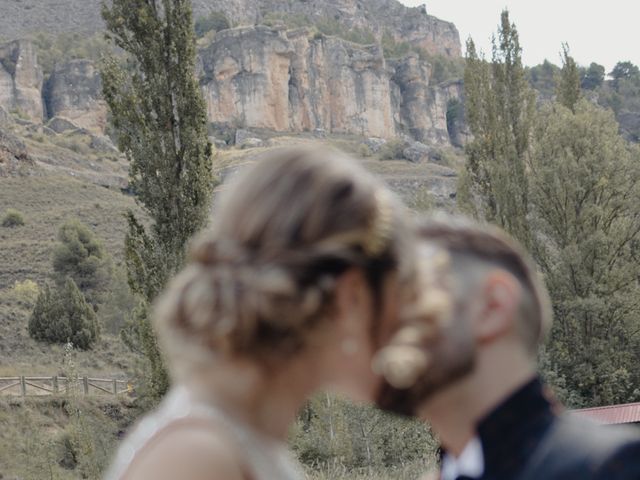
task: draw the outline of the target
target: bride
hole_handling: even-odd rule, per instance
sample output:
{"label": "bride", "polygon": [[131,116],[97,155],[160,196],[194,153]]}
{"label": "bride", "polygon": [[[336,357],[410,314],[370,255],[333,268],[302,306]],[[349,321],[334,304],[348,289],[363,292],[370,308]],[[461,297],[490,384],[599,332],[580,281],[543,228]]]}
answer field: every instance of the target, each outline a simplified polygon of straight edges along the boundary
{"label": "bride", "polygon": [[298,149],[282,151],[262,160],[224,188],[210,229],[193,244],[189,263],[171,284],[156,306],[156,328],[175,384],[157,410],[145,417],[124,442],[107,477],[111,480],[165,479],[212,480],[285,480],[303,478],[286,447],[287,433],[297,413],[309,396],[322,389],[342,393],[357,401],[371,401],[380,383],[370,367],[373,355],[397,324],[400,304],[411,294],[414,283],[413,243],[401,209],[386,189],[352,160],[332,151]]}

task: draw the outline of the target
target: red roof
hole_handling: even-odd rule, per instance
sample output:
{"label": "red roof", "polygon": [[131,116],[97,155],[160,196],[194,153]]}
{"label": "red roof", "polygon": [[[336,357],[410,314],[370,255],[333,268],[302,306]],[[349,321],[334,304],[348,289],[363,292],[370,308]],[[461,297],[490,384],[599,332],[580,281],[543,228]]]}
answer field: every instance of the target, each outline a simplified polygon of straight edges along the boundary
{"label": "red roof", "polygon": [[574,410],[571,412],[582,416],[587,417],[601,424],[619,424],[640,422],[640,403],[629,403],[631,404],[616,405]]}

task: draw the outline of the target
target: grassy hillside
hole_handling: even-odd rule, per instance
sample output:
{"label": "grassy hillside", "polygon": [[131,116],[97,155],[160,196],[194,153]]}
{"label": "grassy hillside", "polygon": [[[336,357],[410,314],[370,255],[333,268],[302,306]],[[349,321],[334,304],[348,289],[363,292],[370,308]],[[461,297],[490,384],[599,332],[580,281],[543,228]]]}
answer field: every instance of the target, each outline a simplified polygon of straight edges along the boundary
{"label": "grassy hillside", "polygon": [[[0,375],[33,374],[54,375],[62,353],[61,346],[52,346],[38,343],[28,337],[27,324],[32,305],[17,294],[14,287],[16,283],[31,280],[41,286],[51,273],[51,255],[59,226],[66,220],[76,218],[89,226],[105,244],[107,249],[117,262],[121,259],[124,234],[126,226],[123,214],[127,209],[137,208],[132,198],[120,192],[60,174],[45,174],[38,176],[17,177],[0,179],[0,213],[11,207],[23,213],[25,225],[11,228],[0,227],[0,331]],[[88,374],[103,374],[123,376],[131,371],[131,355],[118,338],[107,334],[102,339],[94,351],[80,354],[79,367]]]}
{"label": "grassy hillside", "polygon": [[99,399],[55,398],[51,397],[22,399],[18,398],[0,397],[0,478],[32,480],[62,480],[82,478],[96,479],[109,462],[119,434],[129,426],[136,412],[127,401],[119,401]]}
{"label": "grassy hillside", "polygon": [[[129,208],[141,213],[133,198],[125,193],[127,166],[123,159],[91,150],[88,134],[78,131],[55,135],[39,133],[33,126],[17,123],[10,126],[11,133],[23,143],[29,161],[0,175],[0,221],[7,209],[19,210],[25,223],[21,226],[0,228],[0,376],[28,375],[39,376],[61,375],[67,372],[67,356],[62,346],[39,343],[29,337],[27,327],[34,300],[15,286],[31,280],[41,287],[52,273],[52,252],[59,226],[68,219],[79,219],[101,239],[116,265],[122,262],[122,250],[126,224],[123,214]],[[23,479],[53,479],[100,478],[100,471],[107,464],[120,437],[139,412],[134,401],[128,398],[71,398],[63,396],[22,399],[0,395],[0,478]],[[412,164],[402,160],[380,160],[378,156],[365,152],[369,156],[364,161],[366,167],[380,176],[413,206],[422,209],[437,204],[450,205],[456,182],[453,170],[435,164]],[[77,374],[128,379],[135,378],[137,360],[116,334],[103,329],[103,334],[94,349],[88,352],[75,351],[73,360]],[[363,138],[347,136],[318,139],[310,135],[269,137],[261,148],[219,150],[214,161],[216,174],[224,181],[241,167],[254,162],[259,155],[279,146],[298,144],[318,146],[326,142],[355,154],[362,153]],[[312,479],[416,478],[425,468],[424,461],[385,471],[362,469],[355,472],[340,464],[330,467],[324,472],[309,472]]]}

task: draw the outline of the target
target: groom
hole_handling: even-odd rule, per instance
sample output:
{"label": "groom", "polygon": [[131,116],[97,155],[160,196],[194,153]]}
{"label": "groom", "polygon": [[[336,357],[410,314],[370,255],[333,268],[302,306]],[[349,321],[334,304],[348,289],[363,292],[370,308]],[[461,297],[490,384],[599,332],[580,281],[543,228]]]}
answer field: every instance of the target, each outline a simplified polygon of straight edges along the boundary
{"label": "groom", "polygon": [[[574,480],[596,479],[601,480],[640,479],[640,434],[631,428],[601,427],[564,412],[536,373],[536,351],[550,327],[551,315],[547,294],[529,257],[502,232],[451,218],[424,222],[418,230],[425,243],[443,247],[449,254],[449,290],[452,296],[449,322],[444,325],[436,338],[420,340],[419,345],[403,345],[404,349],[421,348],[432,356],[430,365],[410,387],[387,385],[380,394],[379,403],[383,408],[401,413],[415,415],[430,423],[444,450],[440,480],[482,479],[487,480]],[[395,336],[405,340],[413,336],[404,334]]]}

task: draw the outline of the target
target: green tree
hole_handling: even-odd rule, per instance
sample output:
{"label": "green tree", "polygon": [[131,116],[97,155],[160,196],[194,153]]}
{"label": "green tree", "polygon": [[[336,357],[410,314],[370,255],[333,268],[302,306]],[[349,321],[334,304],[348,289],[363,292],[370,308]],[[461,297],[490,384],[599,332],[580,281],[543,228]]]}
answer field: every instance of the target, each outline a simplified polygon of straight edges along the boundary
{"label": "green tree", "polygon": [[292,430],[290,441],[291,446],[303,463],[315,469],[326,470],[328,466],[338,463],[349,470],[367,469],[369,476],[374,477],[373,473],[387,467],[397,470],[407,464],[422,464],[421,472],[435,464],[435,457],[437,443],[425,423],[388,414],[369,406],[358,405],[327,393],[318,395],[311,399],[302,411],[297,423]]}
{"label": "green tree", "polygon": [[545,59],[543,63],[532,67],[527,70],[529,81],[532,87],[546,99],[551,99],[556,91],[556,81],[560,74],[560,69],[555,65]]}
{"label": "green tree", "polygon": [[577,65],[570,53],[568,44],[562,44],[561,56],[563,65],[557,90],[557,101],[561,104],[573,111],[577,102],[581,96],[581,88],[580,73]]}
{"label": "green tree", "polygon": [[574,403],[579,403],[578,398],[589,404],[619,403],[640,399],[640,375],[636,366],[640,360],[640,264],[638,260],[640,241],[640,165],[637,151],[632,155],[627,144],[618,134],[618,126],[612,114],[582,99],[575,106],[575,113],[559,103],[543,107],[537,118],[531,160],[531,217],[536,233],[538,262],[544,272],[553,301],[555,321],[547,350],[549,368],[572,395]]}
{"label": "green tree", "polygon": [[37,340],[52,343],[65,343],[70,342],[79,349],[87,350],[91,348],[99,336],[99,327],[94,310],[86,301],[82,293],[78,288],[73,279],[68,277],[62,285],[56,286],[53,290],[46,284],[37,299],[35,307],[29,320],[28,328],[31,337]]}
{"label": "green tree", "polygon": [[53,261],[54,279],[61,284],[65,282],[67,277],[71,277],[93,306],[97,306],[104,291],[110,282],[111,272],[111,260],[102,243],[88,227],[77,220],[71,220],[64,223],[58,231],[58,240],[53,252]]}
{"label": "green tree", "polygon": [[619,62],[615,65],[613,69],[609,74],[613,81],[614,88],[618,91],[621,80],[640,80],[640,70],[637,66],[632,63],[628,61]]}
{"label": "green tree", "polygon": [[526,218],[528,205],[528,191],[526,168],[530,134],[535,110],[535,96],[526,80],[521,58],[521,50],[516,26],[510,23],[508,11],[503,11],[497,41],[494,37],[492,59],[490,63],[479,56],[472,40],[468,40],[465,74],[466,111],[470,129],[475,139],[466,146],[466,183],[461,183],[461,188],[469,191],[462,198],[473,198],[474,202],[466,203],[476,215],[501,226],[525,243],[529,244],[529,230]]}
{"label": "green tree", "polygon": [[[192,20],[191,2],[187,0],[114,0],[109,7],[105,2],[102,12],[110,39],[125,52],[125,66],[112,57],[104,63],[102,70],[104,96],[111,110],[113,124],[118,134],[119,146],[130,161],[130,182],[138,200],[150,218],[150,226],[146,227],[131,211],[127,216],[129,227],[125,242],[128,277],[132,290],[150,302],[156,297],[171,275],[178,271],[184,261],[186,243],[193,234],[205,225],[210,207],[213,184],[211,160],[211,146],[207,139],[207,119],[206,110],[195,74],[195,39]],[[154,386],[152,394],[161,396],[168,384],[165,369],[154,369],[151,382]],[[156,344],[143,336],[138,339],[147,358],[151,360],[159,357]],[[145,315],[138,321],[149,322]]]}
{"label": "green tree", "polygon": [[582,79],[582,88],[589,90],[594,90],[602,86],[604,82],[605,72],[605,67],[594,62],[593,61],[585,72]]}

